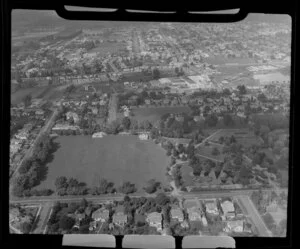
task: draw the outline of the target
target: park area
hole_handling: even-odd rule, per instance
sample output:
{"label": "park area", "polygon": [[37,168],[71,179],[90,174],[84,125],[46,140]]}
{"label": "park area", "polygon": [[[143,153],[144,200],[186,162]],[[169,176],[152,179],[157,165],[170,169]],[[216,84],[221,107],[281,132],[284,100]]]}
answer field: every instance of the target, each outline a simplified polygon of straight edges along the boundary
{"label": "park area", "polygon": [[57,137],[54,141],[58,144],[58,148],[54,154],[53,160],[47,164],[48,170],[46,180],[42,182],[39,188],[48,188],[55,189],[54,181],[58,176],[73,177],[80,181],[84,182],[90,187],[97,185],[99,183],[99,179],[104,178],[115,183],[116,187],[120,186],[123,182],[128,181],[135,184],[140,191],[147,181],[153,178],[162,183],[167,182],[165,174],[169,161],[165,154],[165,150],[151,141],[140,141],[137,136],[125,135],[110,135],[102,138],[93,138],[89,136],[65,136]]}
{"label": "park area", "polygon": [[[223,145],[222,145],[215,143],[207,143],[209,144],[204,144],[198,147],[197,151],[197,155],[203,158],[205,158],[211,160],[215,162],[223,162],[224,160],[224,154],[222,154],[223,149]],[[213,150],[217,150],[219,152],[214,154]]]}
{"label": "park area", "polygon": [[250,129],[222,129],[210,138],[209,141],[212,142],[219,143],[220,136],[221,137],[229,137],[234,136],[238,143],[242,144],[245,147],[251,147],[252,145],[256,145],[261,143],[262,142],[260,138],[256,136],[255,136],[254,132],[249,130]]}
{"label": "park area", "polygon": [[137,120],[139,121],[143,121],[147,120],[152,123],[154,123],[160,119],[164,114],[171,113],[187,113],[191,110],[190,109],[189,107],[182,106],[180,107],[148,107],[136,108],[132,108],[133,117],[132,118]]}

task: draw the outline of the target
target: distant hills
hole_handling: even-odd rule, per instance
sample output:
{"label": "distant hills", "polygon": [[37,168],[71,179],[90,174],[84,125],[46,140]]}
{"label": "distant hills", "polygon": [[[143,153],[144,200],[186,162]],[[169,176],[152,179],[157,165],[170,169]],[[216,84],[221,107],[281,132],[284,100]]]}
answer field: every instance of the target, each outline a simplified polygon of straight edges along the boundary
{"label": "distant hills", "polygon": [[[134,23],[124,22],[118,22],[102,21],[101,23],[96,21],[74,21],[66,20],[58,16],[55,11],[29,10],[14,10],[12,13],[12,26],[13,30],[23,30],[37,28],[48,28],[62,26],[66,28],[78,29],[85,28],[99,28],[119,26],[125,26],[129,24],[131,25]],[[292,19],[287,15],[280,15],[260,14],[254,13],[256,14],[249,14],[245,20],[256,22],[271,22],[275,23],[280,22],[284,22],[289,23]],[[136,23],[138,25],[142,25],[137,23]]]}

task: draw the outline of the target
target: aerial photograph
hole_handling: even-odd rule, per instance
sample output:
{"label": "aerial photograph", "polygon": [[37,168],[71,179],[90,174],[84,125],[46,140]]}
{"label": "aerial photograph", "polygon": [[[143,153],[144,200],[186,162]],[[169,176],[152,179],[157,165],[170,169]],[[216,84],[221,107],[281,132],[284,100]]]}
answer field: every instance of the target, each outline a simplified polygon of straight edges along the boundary
{"label": "aerial photograph", "polygon": [[291,47],[291,18],[286,15],[249,14],[243,21],[229,23],[131,22],[121,21],[79,21],[62,19],[55,11],[29,10],[14,10],[12,14],[11,51],[11,101],[9,187],[9,231],[14,234],[100,234],[123,235],[131,234],[184,236],[189,235],[207,236],[226,235],[234,237],[286,237],[289,163],[289,143]]}

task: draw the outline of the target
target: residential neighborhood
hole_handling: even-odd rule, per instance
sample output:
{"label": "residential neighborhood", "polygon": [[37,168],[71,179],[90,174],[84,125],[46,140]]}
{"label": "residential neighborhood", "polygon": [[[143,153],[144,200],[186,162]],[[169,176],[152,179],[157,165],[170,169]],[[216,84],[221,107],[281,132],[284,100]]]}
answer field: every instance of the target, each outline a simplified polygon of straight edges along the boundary
{"label": "residential neighborhood", "polygon": [[148,234],[179,236],[209,236],[226,235],[236,237],[285,237],[287,229],[287,208],[290,162],[291,59],[291,19],[278,17],[278,23],[269,22],[267,18],[257,19],[252,14],[243,20],[230,23],[120,22],[68,22],[53,12],[47,11],[42,15],[35,9],[30,16],[20,9],[12,12],[11,101],[9,161],[10,233],[27,234],[109,234],[113,235]]}

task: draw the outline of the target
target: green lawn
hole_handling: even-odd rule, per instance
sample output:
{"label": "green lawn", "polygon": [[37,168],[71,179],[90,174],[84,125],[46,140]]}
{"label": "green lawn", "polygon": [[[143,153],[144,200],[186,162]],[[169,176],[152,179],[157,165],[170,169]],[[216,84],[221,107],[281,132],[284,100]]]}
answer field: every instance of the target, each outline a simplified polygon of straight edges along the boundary
{"label": "green lawn", "polygon": [[147,181],[153,178],[163,183],[167,183],[165,174],[169,161],[165,154],[165,150],[151,141],[141,141],[135,136],[115,136],[111,135],[103,138],[93,138],[89,136],[62,136],[55,139],[60,145],[54,156],[53,161],[47,164],[48,170],[47,179],[41,183],[40,188],[45,187],[54,189],[54,181],[59,176],[74,177],[79,180],[86,182],[88,186],[96,185],[100,178],[105,178],[112,181],[118,186],[124,181],[129,181],[136,184],[137,187],[141,189]]}
{"label": "green lawn", "polygon": [[[208,157],[219,161],[223,161],[224,159],[224,155],[222,153],[223,147],[222,145],[214,144],[209,144],[208,146],[204,145],[201,145],[197,150],[197,154],[200,155]],[[216,148],[219,150],[220,154],[218,155],[212,155],[212,151],[215,147]]]}
{"label": "green lawn", "polygon": [[248,147],[254,144],[258,144],[262,142],[260,140],[259,138],[255,136],[254,132],[253,132],[248,129],[224,129],[222,130],[209,139],[209,141],[219,143],[219,138],[223,136],[224,137],[231,137],[232,135],[236,138],[237,142],[241,144],[246,147]]}

